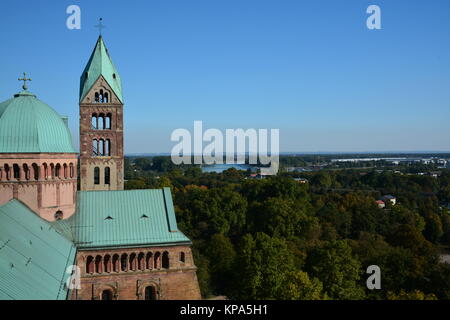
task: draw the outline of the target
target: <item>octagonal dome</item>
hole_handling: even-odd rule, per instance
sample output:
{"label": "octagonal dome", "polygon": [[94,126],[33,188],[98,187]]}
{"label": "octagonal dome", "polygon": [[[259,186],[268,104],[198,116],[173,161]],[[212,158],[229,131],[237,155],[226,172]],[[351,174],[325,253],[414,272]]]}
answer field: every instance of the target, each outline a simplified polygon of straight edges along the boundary
{"label": "octagonal dome", "polygon": [[60,115],[52,108],[38,99],[32,94],[27,91],[22,91],[9,100],[0,103],[0,153],[76,153],[73,146],[71,134],[66,123]]}

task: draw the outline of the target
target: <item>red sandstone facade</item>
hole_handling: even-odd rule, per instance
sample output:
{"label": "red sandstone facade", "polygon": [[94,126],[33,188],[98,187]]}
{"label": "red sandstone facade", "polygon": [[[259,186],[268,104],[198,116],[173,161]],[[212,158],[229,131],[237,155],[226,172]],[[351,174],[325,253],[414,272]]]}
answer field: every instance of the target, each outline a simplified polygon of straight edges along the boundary
{"label": "red sandstone facade", "polygon": [[76,205],[77,177],[77,164],[78,160],[76,154],[58,154],[56,153],[22,154],[5,153],[0,155],[0,206],[14,198],[21,201],[45,220],[52,221],[58,219],[67,218],[75,213]]}
{"label": "red sandstone facade", "polygon": [[173,246],[102,250],[93,250],[79,251],[77,257],[77,264],[80,268],[81,274],[81,289],[72,293],[71,299],[92,300],[156,300],[160,299],[169,300],[201,299],[196,273],[196,268],[194,264],[191,251],[189,246],[183,246]]}

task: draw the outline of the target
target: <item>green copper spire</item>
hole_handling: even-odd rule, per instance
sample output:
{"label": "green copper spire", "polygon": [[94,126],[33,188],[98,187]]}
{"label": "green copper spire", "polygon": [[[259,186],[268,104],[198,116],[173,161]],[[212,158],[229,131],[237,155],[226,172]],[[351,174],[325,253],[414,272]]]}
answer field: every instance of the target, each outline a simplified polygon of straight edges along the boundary
{"label": "green copper spire", "polygon": [[99,36],[95,47],[86,67],[83,72],[80,79],[80,101],[83,100],[94,84],[99,78],[101,75],[105,79],[119,100],[123,103],[122,90],[120,77],[113,63],[103,40],[102,36]]}

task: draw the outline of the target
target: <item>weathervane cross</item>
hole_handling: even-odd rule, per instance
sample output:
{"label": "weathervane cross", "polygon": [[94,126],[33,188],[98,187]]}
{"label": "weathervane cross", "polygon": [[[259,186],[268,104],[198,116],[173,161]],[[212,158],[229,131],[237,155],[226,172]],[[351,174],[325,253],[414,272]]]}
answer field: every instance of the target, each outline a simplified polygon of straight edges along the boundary
{"label": "weathervane cross", "polygon": [[18,78],[18,81],[24,81],[23,87],[22,85],[23,90],[27,90],[28,88],[26,84],[26,81],[32,81],[32,79],[31,78],[27,78],[26,75],[25,71],[23,74],[24,75],[23,78]]}
{"label": "weathervane cross", "polygon": [[99,33],[101,37],[102,32],[102,28],[103,29],[107,27],[103,25],[102,22],[103,19],[101,18],[99,18],[99,24],[95,26],[95,27],[99,29]]}

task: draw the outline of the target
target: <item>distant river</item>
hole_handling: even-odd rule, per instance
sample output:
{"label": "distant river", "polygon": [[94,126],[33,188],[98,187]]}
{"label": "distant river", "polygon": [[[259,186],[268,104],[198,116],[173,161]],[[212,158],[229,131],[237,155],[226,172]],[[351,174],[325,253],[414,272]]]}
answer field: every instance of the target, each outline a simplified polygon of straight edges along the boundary
{"label": "distant river", "polygon": [[237,170],[241,170],[245,171],[249,169],[249,167],[252,171],[256,171],[258,169],[255,167],[253,167],[249,165],[243,164],[215,164],[213,165],[206,165],[202,166],[202,172],[206,173],[211,172],[221,173],[222,172],[226,170],[231,168],[235,168]]}

